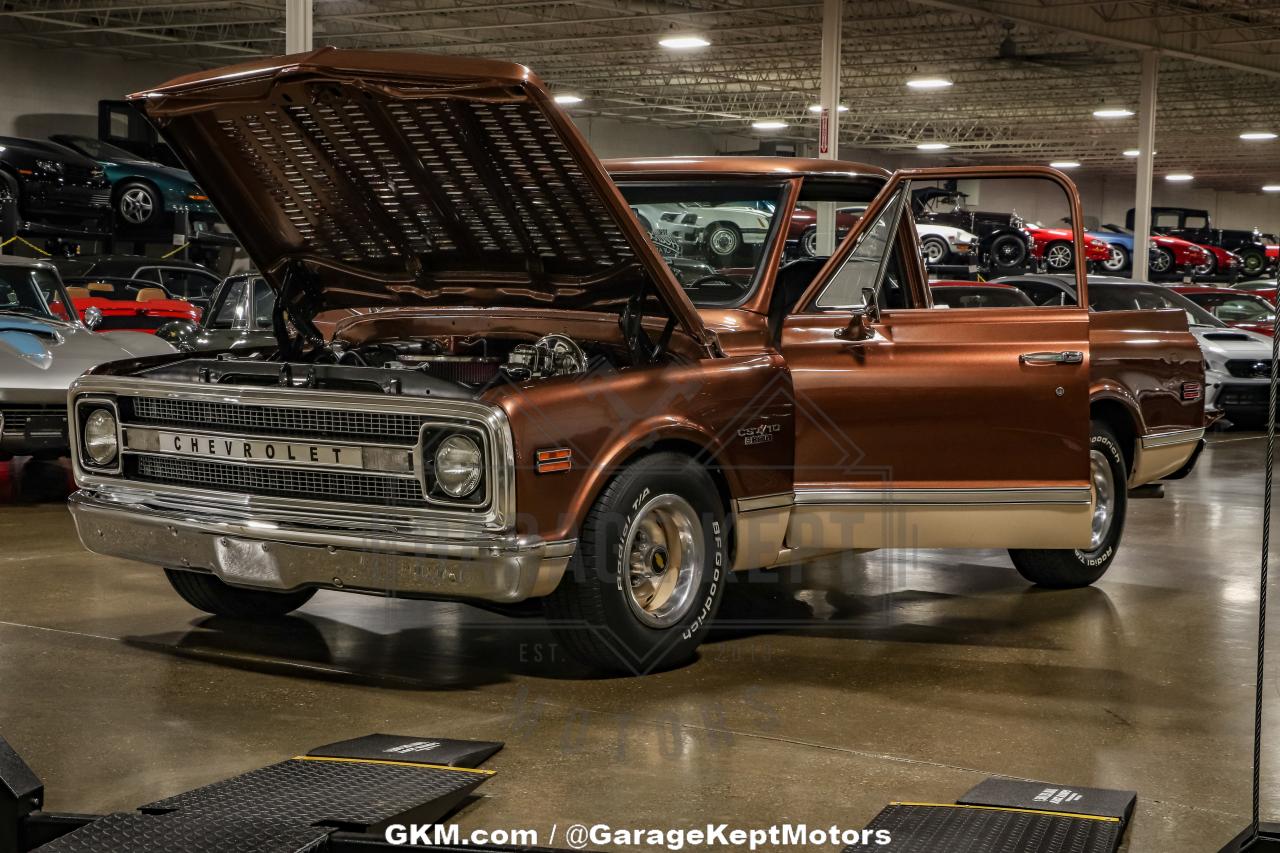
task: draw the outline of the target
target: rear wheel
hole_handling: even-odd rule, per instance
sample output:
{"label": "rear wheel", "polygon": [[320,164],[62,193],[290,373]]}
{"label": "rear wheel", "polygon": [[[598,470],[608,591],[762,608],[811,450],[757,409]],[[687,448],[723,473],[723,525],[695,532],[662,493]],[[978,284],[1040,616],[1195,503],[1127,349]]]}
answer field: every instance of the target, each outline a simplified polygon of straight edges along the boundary
{"label": "rear wheel", "polygon": [[743,239],[740,229],[732,223],[718,222],[708,226],[706,233],[706,243],[709,259],[713,262],[724,263],[733,258],[739,251],[743,244]]}
{"label": "rear wheel", "polygon": [[244,589],[228,585],[212,574],[165,568],[165,574],[174,590],[189,604],[197,609],[216,615],[240,618],[268,618],[282,616],[306,604],[314,595],[315,589],[306,589],[287,592],[278,592]]}
{"label": "rear wheel", "polygon": [[1110,244],[1110,257],[1101,263],[1103,267],[1108,273],[1118,273],[1128,268],[1130,264],[1129,252],[1123,246],[1116,244]]}
{"label": "rear wheel", "polygon": [[597,499],[582,527],[579,547],[561,584],[544,602],[545,611],[561,641],[574,657],[598,670],[635,675],[680,663],[693,656],[721,602],[729,564],[726,520],[719,493],[705,469],[688,456],[664,452],[645,457],[618,474]]}
{"label": "rear wheel", "polygon": [[1024,240],[1013,234],[1005,234],[998,237],[992,242],[990,251],[992,263],[1000,270],[1010,270],[1020,268],[1027,262],[1027,248]]}
{"label": "rear wheel", "polygon": [[1087,586],[1098,580],[1107,570],[1113,560],[1121,538],[1127,507],[1127,471],[1122,449],[1112,430],[1099,420],[1091,423],[1090,456],[1090,482],[1093,501],[1091,540],[1087,549],[1010,549],[1012,561],[1021,575],[1032,583],[1049,588],[1073,588]]}

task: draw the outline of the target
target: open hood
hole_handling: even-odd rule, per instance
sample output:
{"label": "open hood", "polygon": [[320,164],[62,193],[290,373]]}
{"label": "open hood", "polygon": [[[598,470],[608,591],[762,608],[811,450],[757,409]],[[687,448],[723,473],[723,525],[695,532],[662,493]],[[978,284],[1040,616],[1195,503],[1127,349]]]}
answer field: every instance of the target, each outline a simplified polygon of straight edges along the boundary
{"label": "open hood", "polygon": [[575,310],[667,316],[705,348],[713,346],[695,311],[580,134],[534,75],[524,66],[490,61],[326,48],[182,77],[155,90],[134,95],[167,141],[176,149],[266,278],[284,297],[292,316],[314,316],[327,310],[461,305]]}

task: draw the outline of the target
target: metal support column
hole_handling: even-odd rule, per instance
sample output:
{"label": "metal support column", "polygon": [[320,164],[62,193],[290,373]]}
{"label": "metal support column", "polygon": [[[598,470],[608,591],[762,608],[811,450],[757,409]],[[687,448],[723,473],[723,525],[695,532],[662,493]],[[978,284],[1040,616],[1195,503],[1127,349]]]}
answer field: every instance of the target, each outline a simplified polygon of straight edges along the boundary
{"label": "metal support column", "polygon": [[[842,24],[842,0],[824,0],[820,78],[820,123],[818,153],[820,159],[838,159],[838,154]],[[822,203],[817,206],[817,255],[828,256],[835,250],[835,203]]]}
{"label": "metal support column", "polygon": [[286,55],[311,51],[313,47],[313,0],[285,0],[285,37]]}
{"label": "metal support column", "polygon": [[1139,152],[1134,212],[1134,250],[1131,258],[1133,280],[1146,280],[1148,275],[1148,262],[1151,226],[1153,167],[1157,98],[1158,52],[1148,51],[1142,55],[1139,115],[1140,127],[1138,145]]}

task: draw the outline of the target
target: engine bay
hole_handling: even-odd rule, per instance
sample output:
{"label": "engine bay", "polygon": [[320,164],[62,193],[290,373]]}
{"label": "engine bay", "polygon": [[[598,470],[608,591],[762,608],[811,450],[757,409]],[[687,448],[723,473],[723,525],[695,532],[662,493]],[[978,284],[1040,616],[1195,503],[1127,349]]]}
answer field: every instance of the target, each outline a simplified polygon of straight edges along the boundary
{"label": "engine bay", "polygon": [[289,387],[395,395],[471,398],[501,383],[520,383],[582,374],[593,368],[612,366],[616,354],[604,346],[585,347],[569,336],[551,332],[530,340],[489,336],[440,335],[418,338],[381,340],[355,345],[338,340],[307,354],[308,360],[278,360],[270,353],[258,352],[190,358],[145,370],[140,374],[157,379],[224,385]]}

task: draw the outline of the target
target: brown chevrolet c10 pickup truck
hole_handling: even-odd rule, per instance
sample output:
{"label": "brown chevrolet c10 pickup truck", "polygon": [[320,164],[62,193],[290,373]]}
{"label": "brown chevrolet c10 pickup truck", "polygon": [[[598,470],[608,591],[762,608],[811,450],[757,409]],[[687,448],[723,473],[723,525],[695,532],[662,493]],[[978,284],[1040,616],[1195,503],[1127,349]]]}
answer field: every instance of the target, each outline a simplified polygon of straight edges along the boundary
{"label": "brown chevrolet c10 pickup truck", "polygon": [[[77,491],[70,508],[88,549],[163,566],[176,591],[200,610],[243,617],[280,615],[302,605],[319,589],[474,602],[500,608],[538,597],[567,648],[598,668],[642,672],[691,657],[720,605],[729,572],[775,566],[820,554],[888,547],[1007,548],[1027,579],[1054,588],[1091,584],[1108,568],[1122,536],[1126,490],[1184,469],[1204,434],[1200,355],[1179,314],[1146,312],[1141,333],[1099,327],[1081,307],[933,311],[908,201],[912,183],[991,175],[1041,178],[1062,187],[1082,222],[1074,186],[1047,168],[886,171],[853,163],[755,158],[634,161],[603,166],[527,68],[494,62],[329,49],[185,77],[136,98],[196,175],[277,294],[276,347],[216,355],[184,354],[103,365],[69,392]],[[789,211],[835,199],[866,204],[866,213],[830,257],[782,264]],[[716,266],[642,230],[637,210],[690,222],[717,204],[727,209],[704,233],[735,266]],[[1090,381],[1093,351],[1124,365],[1124,385]]]}

